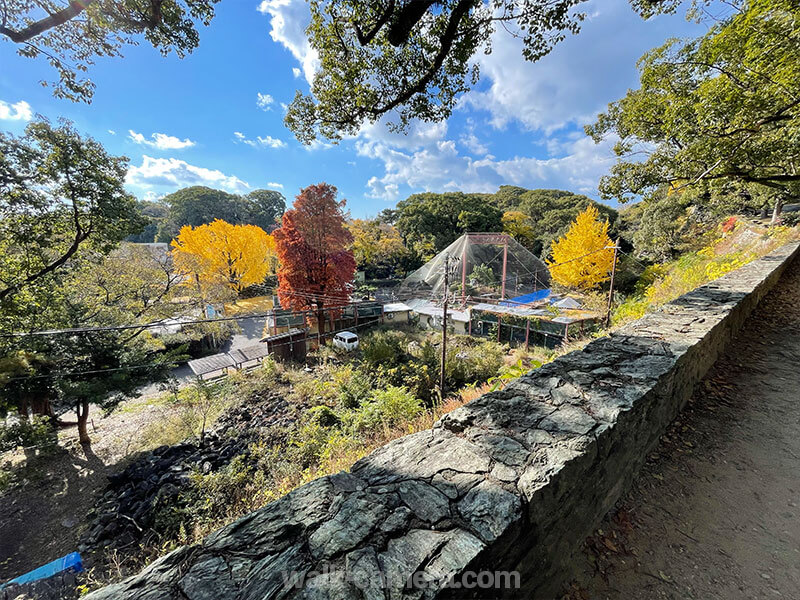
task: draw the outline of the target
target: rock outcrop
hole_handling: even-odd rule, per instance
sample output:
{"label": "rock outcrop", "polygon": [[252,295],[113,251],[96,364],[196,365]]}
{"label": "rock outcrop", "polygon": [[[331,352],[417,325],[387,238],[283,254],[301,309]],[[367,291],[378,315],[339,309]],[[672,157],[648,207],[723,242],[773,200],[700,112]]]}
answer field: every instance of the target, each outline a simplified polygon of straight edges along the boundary
{"label": "rock outcrop", "polygon": [[87,600],[172,600],[314,598],[386,599],[461,596],[551,598],[564,563],[634,478],[647,453],[689,397],[693,389],[797,251],[796,243],[684,296],[614,334],[598,340],[516,380],[501,391],[489,393],[443,417],[432,429],[396,440],[355,464],[350,471],[318,479],[207,537],[201,544],[183,547],[157,561],[136,576],[87,596]]}
{"label": "rock outcrop", "polygon": [[109,476],[109,484],[89,515],[91,520],[79,548],[80,552],[100,548],[125,548],[149,535],[158,509],[166,504],[178,502],[180,492],[189,486],[192,472],[209,473],[214,472],[226,465],[236,456],[249,456],[249,446],[253,441],[265,439],[265,430],[284,429],[296,420],[296,411],[278,394],[265,398],[251,398],[222,415],[213,431],[207,434],[203,442],[187,442],[171,446],[162,446],[144,454],[118,473]]}

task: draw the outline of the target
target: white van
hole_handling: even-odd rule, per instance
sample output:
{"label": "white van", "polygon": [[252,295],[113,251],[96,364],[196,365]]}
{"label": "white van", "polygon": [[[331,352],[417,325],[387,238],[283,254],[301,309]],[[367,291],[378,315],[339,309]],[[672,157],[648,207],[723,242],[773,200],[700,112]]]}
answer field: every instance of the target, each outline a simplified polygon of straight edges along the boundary
{"label": "white van", "polygon": [[347,351],[355,350],[358,346],[358,336],[354,333],[348,331],[344,331],[336,334],[333,339],[333,345],[339,348],[341,348]]}

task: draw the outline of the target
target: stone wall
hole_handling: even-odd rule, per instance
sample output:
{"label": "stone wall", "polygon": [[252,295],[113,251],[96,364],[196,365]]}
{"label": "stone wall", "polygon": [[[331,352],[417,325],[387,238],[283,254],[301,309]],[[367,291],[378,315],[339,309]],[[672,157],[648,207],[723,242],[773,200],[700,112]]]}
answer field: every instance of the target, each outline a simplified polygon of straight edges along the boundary
{"label": "stone wall", "polygon": [[[132,578],[89,595],[89,599],[188,599],[355,598],[373,599],[465,596],[551,598],[561,583],[564,562],[626,489],[649,451],[692,393],[693,389],[799,249],[795,243],[680,298],[652,314],[516,380],[501,391],[490,393],[443,417],[433,429],[398,439],[355,464],[350,472],[322,478],[210,535],[203,543],[174,551]],[[447,575],[486,571],[519,571],[521,588],[480,590],[441,586]],[[421,584],[424,577],[440,582],[427,587]],[[406,577],[418,573],[410,587]]]}

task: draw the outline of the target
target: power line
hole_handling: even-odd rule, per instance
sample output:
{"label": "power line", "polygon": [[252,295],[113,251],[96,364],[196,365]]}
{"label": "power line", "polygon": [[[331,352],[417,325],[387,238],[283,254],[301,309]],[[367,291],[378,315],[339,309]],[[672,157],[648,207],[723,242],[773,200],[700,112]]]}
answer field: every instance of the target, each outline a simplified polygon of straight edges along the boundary
{"label": "power line", "polygon": [[[234,321],[253,319],[263,319],[274,315],[274,308],[267,312],[244,315],[206,319],[197,319],[170,323],[164,320],[143,324],[86,327],[31,331],[0,334],[0,337],[8,338],[74,334],[119,331],[138,329],[154,329],[171,325],[188,325]],[[331,311],[341,310],[351,306],[357,306],[367,304],[375,304],[375,301],[350,302],[340,305],[325,307],[321,309],[307,309],[300,311],[291,311],[296,316]]]}
{"label": "power line", "polygon": [[[97,369],[54,374],[17,377],[7,379],[6,382],[39,379],[61,379],[83,375],[107,373],[148,368],[157,366],[175,364],[179,363],[162,362],[164,363],[152,362],[138,365],[128,365],[121,367],[115,367],[104,369]],[[380,318],[375,318],[366,322],[344,328],[333,330],[324,334],[325,337],[332,336],[338,333],[372,325],[380,322]],[[290,341],[273,344],[270,346],[273,348],[300,343],[297,341]]]}
{"label": "power line", "polygon": [[[0,338],[38,337],[53,335],[73,335],[87,333],[121,331],[139,329],[143,330],[157,328],[171,325],[163,320],[144,324],[139,324],[83,327],[6,333],[0,334]],[[235,321],[266,318],[274,315],[274,308],[267,312],[207,319],[196,319],[174,323],[178,325],[189,325]],[[348,307],[377,302],[377,301],[351,301],[346,303],[320,309],[307,309],[300,311],[292,311],[296,316],[343,309]],[[292,291],[285,294],[312,300],[329,300],[335,302],[342,302],[343,298],[319,293]],[[603,251],[613,249],[613,247],[605,247],[560,263],[550,264],[548,268],[562,266]],[[399,300],[411,299],[420,295],[409,290],[393,297]],[[515,302],[512,300],[504,300],[508,302]]]}

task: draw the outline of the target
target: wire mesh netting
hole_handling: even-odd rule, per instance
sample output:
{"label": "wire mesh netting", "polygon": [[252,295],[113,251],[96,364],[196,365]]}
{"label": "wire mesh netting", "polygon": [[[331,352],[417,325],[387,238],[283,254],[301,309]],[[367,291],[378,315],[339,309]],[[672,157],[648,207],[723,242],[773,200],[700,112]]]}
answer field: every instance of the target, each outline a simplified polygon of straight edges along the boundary
{"label": "wire mesh netting", "polygon": [[508,235],[496,233],[466,233],[403,281],[400,288],[401,293],[422,298],[436,298],[444,295],[445,264],[449,264],[449,290],[456,297],[511,299],[549,288],[550,278],[547,266],[538,258]]}

